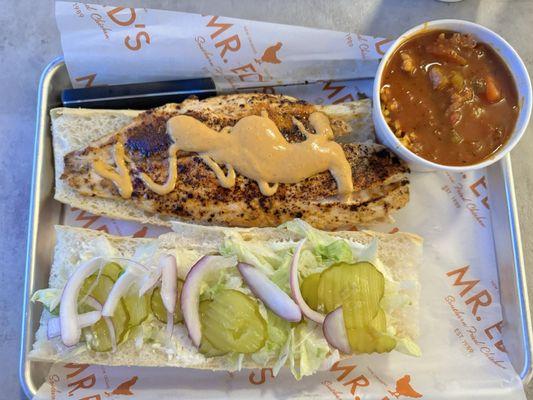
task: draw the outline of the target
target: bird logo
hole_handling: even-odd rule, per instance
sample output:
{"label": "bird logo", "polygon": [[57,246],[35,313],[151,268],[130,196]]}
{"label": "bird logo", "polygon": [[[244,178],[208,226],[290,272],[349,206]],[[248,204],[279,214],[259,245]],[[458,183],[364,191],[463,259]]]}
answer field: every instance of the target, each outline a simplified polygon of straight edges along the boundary
{"label": "bird logo", "polygon": [[410,375],[406,374],[401,378],[396,381],[396,386],[395,391],[387,391],[396,398],[402,397],[400,396],[411,398],[420,398],[423,396],[411,387],[410,380],[411,379]]}
{"label": "bird logo", "polygon": [[134,376],[128,380],[125,381],[120,384],[111,392],[106,392],[104,393],[108,396],[117,395],[123,395],[130,396],[135,394],[131,391],[131,389],[138,379],[138,376]]}
{"label": "bird logo", "polygon": [[282,42],[277,42],[277,43],[273,45],[268,47],[264,50],[263,54],[260,59],[255,59],[255,60],[258,64],[265,63],[280,64],[282,61],[278,58],[277,54],[279,50],[280,50],[282,46]]}

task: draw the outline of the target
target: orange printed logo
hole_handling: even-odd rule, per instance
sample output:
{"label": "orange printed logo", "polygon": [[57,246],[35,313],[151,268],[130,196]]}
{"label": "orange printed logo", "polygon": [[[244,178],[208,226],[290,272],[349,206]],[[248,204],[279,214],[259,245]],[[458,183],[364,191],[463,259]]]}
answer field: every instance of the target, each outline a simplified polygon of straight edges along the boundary
{"label": "orange printed logo", "polygon": [[91,366],[87,364],[83,364],[69,363],[65,365],[65,369],[66,368],[74,371],[67,373],[66,377],[67,379],[68,395],[69,397],[73,396],[78,390],[82,390],[82,393],[84,390],[91,389],[95,385],[96,381],[96,377],[94,373],[91,373],[85,376],[84,377],[84,373],[88,372],[87,369]]}
{"label": "orange printed logo", "polygon": [[[224,57],[228,51],[233,52],[237,52],[241,47],[241,42],[238,34],[234,34],[224,39],[218,41],[214,44],[217,49],[221,47],[220,53],[220,57],[224,63],[227,63],[228,59]],[[214,15],[207,23],[207,27],[219,28],[215,32],[210,35],[211,39],[214,40],[220,35],[233,26],[233,24],[227,23],[222,23],[217,21],[219,17]]]}
{"label": "orange printed logo", "polygon": [[376,42],[375,45],[376,52],[381,55],[384,55],[386,50],[382,48],[384,47],[383,46],[392,41],[392,39],[383,39],[381,40]]}
{"label": "orange printed logo", "polygon": [[101,231],[102,231],[106,233],[110,233],[109,232],[108,226],[104,224],[105,225],[103,225],[99,227],[95,229]]}
{"label": "orange printed logo", "polygon": [[131,24],[135,21],[136,17],[136,13],[134,8],[129,8],[130,15],[128,19],[124,21],[119,18],[115,15],[125,9],[125,7],[117,7],[107,12],[107,14],[111,20],[115,23],[120,26],[127,26]]}
{"label": "orange printed logo", "polygon": [[277,54],[279,50],[280,50],[282,46],[282,42],[278,42],[274,45],[270,46],[266,48],[261,58],[259,59],[255,59],[255,60],[259,65],[263,62],[275,64],[280,64],[282,61],[278,58]]}
{"label": "orange printed logo", "polygon": [[[357,365],[351,364],[341,365],[339,360],[330,369],[331,372],[341,372],[335,379],[344,386],[349,387],[350,393],[355,400],[362,400],[358,393],[358,388],[369,387],[374,380],[371,381],[367,375],[356,371]],[[424,396],[411,386],[411,376],[407,374],[396,380],[394,389],[390,388],[386,383],[369,368],[368,369],[371,375],[384,386],[387,394],[381,400],[391,400],[391,395],[394,398],[420,398]],[[341,398],[341,393],[334,388],[331,381],[325,381],[321,383],[337,398]]]}
{"label": "orange printed logo", "polygon": [[[233,78],[226,77],[223,69],[217,64],[218,58],[224,63],[228,63],[231,55],[238,52],[242,46],[242,42],[238,32],[235,33],[234,23],[221,22],[219,16],[211,16],[205,27],[216,29],[208,36],[213,42],[212,44],[218,53],[216,58],[205,47],[206,38],[200,36],[195,38],[196,43],[217,75],[223,75],[231,86],[236,87]],[[253,59],[249,62],[230,69],[229,72],[236,75],[241,82],[261,82],[265,81],[265,77],[257,67],[262,63],[280,63],[281,61],[277,56],[277,52],[282,45],[280,41],[274,45],[267,48],[264,52],[260,59]]]}
{"label": "orange printed logo", "polygon": [[396,381],[395,391],[388,390],[389,393],[396,398],[404,397],[411,398],[420,398],[424,396],[413,389],[410,383],[411,377],[407,374],[401,378]]}
{"label": "orange printed logo", "polygon": [[[116,7],[106,13],[113,23],[121,27],[129,27],[137,21],[137,13],[134,8]],[[124,37],[124,46],[132,51],[137,51],[143,48],[143,44],[148,46],[151,42],[151,38],[149,34],[145,29],[147,25],[137,23],[132,27],[139,29],[133,38],[129,34]],[[117,14],[125,10],[130,14],[125,16],[119,17]]]}
{"label": "orange printed logo", "polygon": [[[479,179],[471,185],[463,181],[469,177],[465,174],[451,174],[446,171],[446,175],[450,183],[451,184],[444,184],[440,189],[449,195],[455,207],[459,209],[464,207],[472,216],[479,225],[485,228],[486,224],[487,216],[482,213],[476,200],[481,197],[481,202],[486,209],[489,209],[488,197],[481,193],[483,188],[486,188],[486,182],[484,176]],[[469,189],[475,195],[476,199],[472,199],[468,190]]]}
{"label": "orange printed logo", "polygon": [[[479,322],[481,319],[481,317],[477,315],[479,307],[489,307],[492,303],[492,297],[489,292],[485,288],[479,292],[469,297],[465,302],[466,306],[472,304],[471,312],[476,318]],[[465,275],[468,271],[471,266],[467,266],[451,271],[447,272],[447,276],[451,277],[457,275],[454,281],[453,286],[465,286],[460,293],[460,296],[463,297],[475,287],[481,280],[463,280]]]}
{"label": "orange printed logo", "polygon": [[148,229],[146,226],[144,227],[143,227],[133,234],[133,237],[136,238],[142,238],[146,237],[146,236]]}
{"label": "orange printed logo", "polygon": [[[97,221],[100,217],[91,214],[86,212],[87,211],[80,210],[80,212],[75,218],[76,221],[88,221],[82,225],[83,228],[87,228]],[[75,209],[72,210],[75,211]]]}
{"label": "orange printed logo", "polygon": [[[345,85],[335,84],[331,81],[326,81],[322,89],[324,91],[332,91],[327,97],[328,99],[332,99],[345,89],[347,89]],[[354,101],[354,97],[350,92],[341,97],[337,98],[333,101],[333,104],[337,104],[349,101]]]}
{"label": "orange printed logo", "polygon": [[73,213],[74,212],[79,211],[79,212],[77,216],[75,216],[75,221],[84,222],[82,226],[83,228],[87,228],[91,227],[93,229],[103,231],[107,233],[109,233],[109,231],[108,226],[104,224],[95,228],[94,229],[94,224],[101,218],[98,216],[96,216],[85,211],[77,209],[78,208],[72,208]]}
{"label": "orange printed logo", "polygon": [[[267,380],[268,379],[275,379],[275,377],[272,368],[261,368],[259,376],[256,376],[256,372],[254,371],[250,373],[248,379],[251,384],[255,385],[259,385],[264,384]],[[270,376],[270,378],[267,378],[267,372]]]}
{"label": "orange printed logo", "polygon": [[134,376],[128,380],[125,381],[120,384],[111,392],[105,392],[106,397],[107,396],[118,395],[122,395],[129,396],[134,395],[134,394],[131,389],[134,386],[138,379],[138,376]]}
{"label": "orange printed logo", "polygon": [[[482,195],[479,188],[480,186],[486,190],[487,189],[486,180],[485,176],[482,176],[482,177],[472,184],[469,187],[476,197],[481,197]],[[489,209],[488,196],[485,195],[482,199],[481,201],[484,206],[488,209]]]}
{"label": "orange printed logo", "polygon": [[95,73],[75,78],[76,83],[77,82],[81,82],[86,81],[85,87],[87,88],[93,86],[93,84],[97,74]]}
{"label": "orange printed logo", "polygon": [[362,374],[360,374],[352,378],[351,373],[358,365],[340,365],[340,361],[334,363],[330,369],[331,372],[343,371],[336,379],[339,382],[344,386],[350,387],[350,392],[352,396],[355,396],[353,400],[360,400],[360,396],[356,396],[358,387],[364,387],[369,386],[370,382],[366,376]]}
{"label": "orange printed logo", "polygon": [[446,296],[444,300],[449,305],[450,309],[457,319],[460,325],[454,332],[467,351],[471,353],[477,348],[488,360],[500,368],[507,369],[505,362],[495,350],[505,353],[506,351],[501,334],[503,326],[503,321],[490,321],[487,327],[484,316],[480,311],[493,304],[493,299],[490,293],[487,289],[479,288],[480,280],[469,278],[470,272],[470,265],[446,272],[447,277],[454,279],[452,285],[456,287],[460,290],[459,295],[463,302],[464,306],[471,314],[478,323],[471,324],[464,318],[465,312],[461,309],[460,305],[455,297],[451,295]]}

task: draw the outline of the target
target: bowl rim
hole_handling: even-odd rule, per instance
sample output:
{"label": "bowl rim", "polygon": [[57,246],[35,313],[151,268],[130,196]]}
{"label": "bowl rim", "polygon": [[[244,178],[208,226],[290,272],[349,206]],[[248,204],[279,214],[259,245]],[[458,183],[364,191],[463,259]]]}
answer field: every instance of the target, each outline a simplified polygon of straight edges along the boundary
{"label": "bowl rim", "polygon": [[[414,163],[433,170],[464,171],[484,168],[500,160],[514,148],[525,133],[531,117],[533,97],[531,81],[526,66],[514,48],[500,35],[486,27],[470,21],[455,19],[439,19],[425,22],[415,26],[404,32],[392,43],[383,56],[376,72],[373,89],[373,104],[374,124],[377,125],[376,117],[384,129],[385,133],[394,144],[394,150],[408,162]],[[468,26],[474,35],[478,32],[482,32],[493,39],[490,45],[505,63],[512,75],[519,92],[518,77],[523,80],[526,86],[523,90],[520,109],[513,132],[505,144],[489,157],[477,163],[460,166],[441,164],[428,160],[411,151],[398,139],[385,120],[381,108],[380,92],[382,75],[388,61],[398,47],[413,36],[426,30],[438,29],[443,25],[457,26],[445,28],[461,32],[463,27]],[[509,56],[504,56],[501,51],[504,47]]]}

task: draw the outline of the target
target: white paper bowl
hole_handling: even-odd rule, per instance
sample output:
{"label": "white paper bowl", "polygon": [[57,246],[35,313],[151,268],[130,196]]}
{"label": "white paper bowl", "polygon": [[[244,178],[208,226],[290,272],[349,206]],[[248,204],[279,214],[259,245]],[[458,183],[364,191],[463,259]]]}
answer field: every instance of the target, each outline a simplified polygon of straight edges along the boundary
{"label": "white paper bowl", "polygon": [[[484,168],[498,161],[510,151],[518,142],[524,133],[530,118],[532,106],[532,90],[530,78],[524,64],[516,52],[504,39],[494,32],[480,25],[471,22],[459,20],[436,20],[419,25],[406,32],[395,41],[388,50],[381,61],[377,71],[373,89],[373,120],[379,141],[396,153],[399,157],[406,161],[414,171],[426,171],[443,170],[456,172]],[[478,163],[464,166],[451,166],[434,163],[419,156],[408,149],[400,142],[385,120],[381,109],[380,90],[383,71],[389,59],[400,45],[406,40],[412,36],[427,30],[449,30],[464,33],[470,33],[479,41],[490,45],[505,62],[514,78],[517,89],[520,109],[514,131],[504,146],[488,158]]]}

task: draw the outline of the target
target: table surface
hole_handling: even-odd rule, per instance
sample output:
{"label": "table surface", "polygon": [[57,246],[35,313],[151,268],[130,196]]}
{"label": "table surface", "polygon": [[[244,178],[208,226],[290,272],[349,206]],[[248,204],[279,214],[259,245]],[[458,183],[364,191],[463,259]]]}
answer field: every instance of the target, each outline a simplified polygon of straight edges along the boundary
{"label": "table surface", "polygon": [[[0,268],[0,320],[4,326],[0,329],[0,376],[1,397],[8,399],[24,398],[18,382],[18,363],[27,225],[33,149],[37,87],[41,71],[47,63],[61,53],[60,41],[54,18],[54,1],[40,0],[38,8],[32,0],[0,0],[3,6],[0,18],[0,141],[0,181],[3,190],[0,195],[0,253],[4,261]],[[248,1],[232,0],[128,1],[112,0],[105,4],[166,9],[243,18],[392,37],[426,20],[445,18],[461,18],[481,23],[504,36],[522,57],[529,70],[533,71],[533,47],[531,43],[533,12],[533,0],[465,0],[459,3],[442,3],[432,0],[352,0],[322,1],[286,0]],[[527,206],[533,191],[533,123],[524,137],[512,154],[517,197],[526,265],[533,259],[533,209]],[[529,289],[533,293],[533,269],[528,269]],[[533,399],[533,383],[528,387],[528,398]]]}

